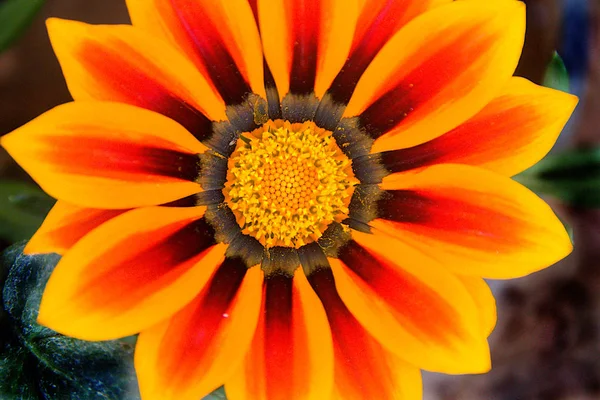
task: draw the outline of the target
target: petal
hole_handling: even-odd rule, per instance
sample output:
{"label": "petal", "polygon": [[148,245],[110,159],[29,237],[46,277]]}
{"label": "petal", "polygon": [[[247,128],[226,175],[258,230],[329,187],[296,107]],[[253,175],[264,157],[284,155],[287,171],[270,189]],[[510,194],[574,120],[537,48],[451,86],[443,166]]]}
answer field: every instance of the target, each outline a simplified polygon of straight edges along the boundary
{"label": "petal", "polygon": [[330,269],[320,269],[310,274],[308,278],[313,288],[319,297],[326,311],[333,337],[335,360],[335,398],[349,400],[377,399],[382,400],[422,400],[421,372],[418,368],[403,361],[383,348],[360,324],[350,312],[340,297],[335,286],[334,278]]}
{"label": "petal", "polygon": [[320,98],[328,88],[348,56],[358,15],[358,0],[258,0],[258,11],[265,56],[273,74],[282,99],[288,92],[296,94],[307,94],[315,91]]}
{"label": "petal", "polygon": [[456,276],[471,295],[479,311],[480,320],[483,333],[487,338],[493,331],[497,322],[497,315],[496,302],[492,292],[488,284],[481,278],[463,275],[458,275]]}
{"label": "petal", "polygon": [[468,1],[454,2],[425,13],[408,24],[392,38],[375,58],[360,80],[345,113],[346,117],[359,116],[359,124],[375,141],[372,151],[377,152],[413,146],[432,139],[454,128],[474,115],[495,97],[507,83],[516,67],[523,44],[525,28],[525,8],[523,2],[511,0],[499,0],[492,2]]}
{"label": "petal", "polygon": [[140,334],[136,346],[135,358],[136,370],[143,398],[167,400],[195,400],[200,399],[222,385],[231,370],[240,364],[251,342],[258,321],[262,295],[263,273],[259,267],[248,269],[242,259],[227,259],[215,272],[209,282],[192,302],[168,320]]}
{"label": "petal", "polygon": [[87,208],[76,206],[59,200],[50,211],[41,226],[27,244],[24,250],[24,254],[51,253],[57,253],[62,255],[69,249],[80,239],[95,228],[123,213],[129,210],[111,210]]}
{"label": "petal", "polygon": [[255,337],[242,365],[224,384],[228,400],[262,400],[282,399],[291,400],[326,399],[330,397],[333,389],[333,352],[331,335],[323,307],[307,281],[301,269],[297,269],[294,278],[283,275],[266,276],[263,287],[263,306]]}
{"label": "petal", "polygon": [[446,267],[456,273],[498,279],[520,277],[550,266],[569,254],[572,249],[570,239],[562,224],[547,204],[528,189],[510,179],[476,167],[444,164],[426,168],[419,173],[395,174],[384,179],[381,188],[387,191],[378,202],[378,214],[380,218],[368,223],[373,227],[394,236],[439,260]]}
{"label": "petal", "polygon": [[350,53],[341,70],[333,82],[329,91],[335,101],[342,103],[348,103],[358,81],[376,55],[392,36],[415,17],[437,6],[449,3],[453,0],[361,0],[360,11]]}
{"label": "petal", "polygon": [[392,172],[399,172],[441,163],[453,163],[475,165],[509,176],[519,173],[533,165],[546,155],[552,147],[572,113],[578,101],[577,97],[566,93],[536,85],[522,78],[513,77],[503,92],[471,119],[440,137],[414,147],[386,152],[382,153],[382,160],[387,169]]}
{"label": "petal", "polygon": [[38,322],[60,333],[85,340],[103,340],[120,338],[142,331],[169,317],[191,301],[204,286],[224,258],[224,245],[216,245],[213,228],[202,217],[205,207],[180,208],[150,207],[130,211],[105,223],[85,236],[62,258],[50,278],[42,298]]}
{"label": "petal", "polygon": [[94,102],[76,102],[58,106],[13,132],[1,138],[1,143],[11,155],[40,185],[44,190],[54,197],[82,207],[119,209],[166,203],[201,191],[200,185],[195,182],[200,172],[198,153],[203,153],[206,148],[179,124],[159,114],[125,104]]}
{"label": "petal", "polygon": [[203,74],[211,79],[211,84],[228,104],[239,104],[248,93],[253,92],[265,97],[263,81],[263,59],[259,34],[248,0],[126,0],[133,25],[158,37],[166,38],[189,58]]}
{"label": "petal", "polygon": [[47,23],[49,35],[55,52],[59,60],[71,94],[75,100],[91,100],[114,101],[130,104],[155,111],[165,115],[178,122],[200,139],[204,139],[211,135],[211,120],[226,120],[225,105],[220,97],[216,95],[204,77],[195,69],[193,64],[170,45],[131,26],[121,25],[90,25],[79,22],[56,19],[48,19]]}
{"label": "petal", "polygon": [[393,353],[412,364],[426,370],[448,373],[475,373],[486,372],[490,367],[489,348],[482,332],[478,311],[471,297],[459,280],[430,258],[411,247],[389,236],[352,232],[353,239],[340,249],[338,259],[329,259],[335,277],[337,290],[344,303],[365,329]]}
{"label": "petal", "polygon": [[[279,93],[271,70],[263,54],[264,76],[264,84],[268,106],[268,114],[270,119],[275,120],[281,118],[281,105]],[[259,24],[258,5],[258,0],[249,0],[249,1],[256,24],[260,28]]]}

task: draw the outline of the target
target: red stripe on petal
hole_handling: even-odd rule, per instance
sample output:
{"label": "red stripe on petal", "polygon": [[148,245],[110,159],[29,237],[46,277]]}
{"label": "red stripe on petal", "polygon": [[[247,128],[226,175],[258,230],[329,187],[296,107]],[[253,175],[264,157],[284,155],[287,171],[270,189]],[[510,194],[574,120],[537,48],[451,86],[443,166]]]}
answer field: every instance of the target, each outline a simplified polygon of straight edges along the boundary
{"label": "red stripe on petal", "polygon": [[213,84],[227,104],[240,104],[248,94],[252,92],[249,84],[242,75],[229,49],[238,47],[234,40],[225,36],[221,28],[227,25],[223,22],[212,20],[206,12],[205,6],[191,5],[189,0],[171,0],[172,5],[184,29],[203,63],[207,73]]}
{"label": "red stripe on petal", "polygon": [[[387,170],[393,173],[406,171],[442,162],[445,152],[439,145],[445,142],[448,139],[439,140],[448,134],[443,135],[443,136],[416,146],[404,149],[385,151],[381,153],[381,160]],[[473,143],[469,141],[469,148]],[[463,145],[467,143],[463,141]]]}
{"label": "red stripe on petal", "polygon": [[252,10],[255,20],[257,23],[257,25],[259,20],[258,11],[258,0],[249,0],[249,3],[252,9]]}
{"label": "red stripe on petal", "polygon": [[346,59],[351,46],[353,30],[358,12],[358,5],[357,1],[334,0],[258,0],[258,11],[264,54],[276,82],[279,94],[283,98],[289,93],[304,95],[314,92],[317,97],[322,98]]}
{"label": "red stripe on petal", "polygon": [[[85,175],[92,169],[98,176],[110,178],[129,178],[133,175],[140,180],[156,180],[157,176],[161,176],[185,180],[194,181],[198,178],[200,170],[198,156],[196,155],[160,147],[142,146],[138,143],[119,141],[113,141],[100,138],[81,136],[54,136],[41,139],[46,146],[43,151],[40,151],[39,157],[49,163],[55,165],[60,172]],[[90,127],[80,127],[86,134],[90,134]],[[77,131],[77,127],[69,126],[69,130]]]}
{"label": "red stripe on petal", "polygon": [[514,72],[522,46],[525,28],[523,3],[518,1],[501,1],[483,2],[455,1],[425,13],[408,24],[395,34],[378,53],[360,79],[344,113],[344,117],[365,116],[362,126],[375,140],[371,149],[373,153],[418,145],[434,138],[454,128],[476,114],[498,94]]}
{"label": "red stripe on petal", "polygon": [[335,357],[335,370],[336,390],[346,399],[369,399],[392,400],[397,398],[398,388],[394,386],[395,376],[387,363],[385,351],[381,347],[365,330],[347,308],[337,291],[331,269],[322,269],[311,274],[308,279],[321,301],[327,314],[333,338]]}
{"label": "red stripe on petal", "polygon": [[447,268],[457,273],[496,279],[505,279],[526,275],[551,265],[570,253],[572,246],[563,226],[550,207],[532,192],[509,178],[477,167],[455,164],[440,164],[421,169],[417,172],[391,174],[384,178],[380,186],[385,191],[379,202],[379,217],[369,222],[374,231],[391,236],[438,260]]}
{"label": "red stripe on petal", "polygon": [[[410,321],[418,320],[420,325],[420,331],[414,333],[418,335],[425,334],[439,342],[452,342],[453,336],[462,337],[462,332],[457,332],[458,328],[453,318],[455,311],[446,303],[441,300],[438,295],[412,275],[402,270],[400,261],[395,267],[386,259],[369,251],[354,241],[349,241],[339,252],[339,259],[360,279],[396,310],[403,314],[398,318]],[[406,324],[409,330],[410,324]]]}
{"label": "red stripe on petal", "polygon": [[59,227],[56,229],[51,231],[52,239],[54,242],[67,249],[74,244],[86,234],[101,224],[118,216],[130,210],[111,210],[89,209],[82,209],[81,215],[77,217],[76,224],[74,223]]}
{"label": "red stripe on petal", "polygon": [[[520,127],[526,126],[536,118],[534,105],[524,107],[508,109],[496,114],[491,118],[475,118],[445,134],[428,142],[410,148],[388,151],[381,153],[382,161],[387,169],[393,173],[406,171],[436,164],[449,163],[459,163],[470,164],[471,157],[477,162],[483,155],[496,153],[496,157],[500,157],[499,152],[505,149],[515,149],[526,148],[532,139],[531,135],[515,135],[514,131]],[[500,132],[504,134],[494,134]]]}
{"label": "red stripe on petal", "polygon": [[[209,346],[218,334],[228,315],[229,311],[247,272],[247,267],[241,259],[233,259],[227,258],[214,274],[206,289],[202,293],[193,303],[186,307],[185,314],[176,315],[163,338],[162,352],[158,354],[159,359],[168,360],[168,364],[161,367],[163,376],[177,377],[177,382],[169,383],[175,387],[188,380],[197,373],[198,365],[197,360],[207,360],[211,358],[206,352],[215,350]],[[185,343],[185,346],[177,345],[177,343]]]}
{"label": "red stripe on petal", "polygon": [[[274,120],[281,118],[281,112],[280,97],[273,74],[263,54],[264,85],[266,90],[266,97],[269,108],[269,117]],[[258,6],[258,0],[248,0],[260,33]]]}
{"label": "red stripe on petal", "polygon": [[[380,218],[402,224],[404,228],[418,232],[423,229],[422,233],[430,237],[449,242],[483,250],[489,249],[491,243],[498,250],[504,248],[508,251],[524,243],[523,238],[515,234],[515,227],[519,226],[521,222],[517,219],[484,206],[479,206],[472,196],[479,196],[475,193],[471,193],[470,200],[463,201],[455,196],[450,192],[446,193],[441,189],[436,191],[418,190],[388,190],[378,202],[378,214]],[[484,205],[486,194],[479,194]]]}
{"label": "red stripe on petal", "polygon": [[[377,1],[369,1],[362,11],[358,21],[352,50],[353,54],[352,62],[356,59],[368,63],[405,21],[410,14],[414,14],[414,6],[407,4],[407,1],[399,0],[379,0]],[[419,3],[428,3],[428,1],[418,0]],[[414,1],[408,1],[414,3]]]}
{"label": "red stripe on petal", "polygon": [[330,93],[335,101],[346,104],[350,99],[358,81],[376,55],[390,38],[409,20],[417,14],[430,6],[430,1],[425,0],[409,1],[393,0],[385,0],[376,2],[370,1],[363,9],[359,19],[351,52],[346,62],[332,84]]}
{"label": "red stripe on petal", "polygon": [[123,103],[78,101],[56,107],[17,130],[1,138],[2,144],[33,178],[53,197],[82,207],[102,209],[124,209],[166,203],[201,192],[202,188],[196,180],[198,176],[198,155],[207,149],[178,123],[158,113]]}
{"label": "red stripe on petal", "polygon": [[290,92],[297,94],[304,94],[311,93],[314,89],[317,70],[318,49],[319,45],[320,21],[319,17],[321,13],[320,0],[305,0],[303,1],[293,1],[288,3],[288,12],[291,17],[292,30],[291,34],[294,38],[293,43],[291,72],[290,73]]}
{"label": "red stripe on petal", "polygon": [[194,299],[224,259],[225,245],[216,244],[212,227],[202,217],[206,207],[180,208],[156,207],[146,207],[132,210],[104,223],[83,237],[67,252],[55,269],[46,287],[40,307],[39,322],[61,333],[86,340],[106,340],[131,335],[147,329],[172,315]]}
{"label": "red stripe on petal", "polygon": [[84,208],[69,204],[65,202],[58,201],[49,213],[44,222],[28,243],[23,252],[27,254],[46,253],[52,252],[62,254],[76,243],[80,239],[93,229],[129,210],[109,210],[88,208]]}
{"label": "red stripe on petal", "polygon": [[[161,85],[153,76],[161,76],[162,72],[145,60],[134,57],[137,52],[124,42],[116,41],[112,42],[108,48],[106,44],[91,41],[84,41],[79,48],[76,56],[94,78],[108,83],[105,88],[109,93],[102,96],[108,100],[123,102],[158,112],[178,122],[200,140],[206,140],[212,133],[212,121],[200,111],[182,99],[177,97],[167,88]],[[132,59],[144,66],[145,72],[143,73],[130,62]],[[121,53],[130,54],[129,58],[121,57]],[[146,73],[153,70],[152,74]]]}
{"label": "red stripe on petal", "polygon": [[[193,222],[182,222],[174,224],[160,232],[162,237],[150,247],[139,253],[129,256],[132,246],[137,246],[147,238],[132,237],[116,246],[109,249],[110,256],[98,258],[88,265],[88,269],[95,270],[95,264],[107,271],[97,276],[79,289],[77,297],[82,304],[91,307],[95,304],[102,304],[104,308],[111,308],[122,309],[132,306],[151,294],[156,290],[158,284],[162,287],[167,286],[181,276],[183,272],[195,266],[202,257],[204,252],[216,244],[214,237],[214,228],[203,218]],[[109,262],[121,267],[108,269],[100,266]],[[126,254],[125,258],[120,254]]]}
{"label": "red stripe on petal", "polygon": [[390,352],[418,367],[432,371],[454,373],[482,372],[489,369],[489,350],[481,331],[481,325],[473,300],[458,280],[431,257],[400,241],[377,233],[371,234],[353,231],[351,241],[339,251],[338,259],[329,259],[338,292],[345,304],[362,326]]}
{"label": "red stripe on petal", "polygon": [[[478,61],[473,59],[473,55],[482,56],[486,54],[485,50],[492,46],[496,38],[487,36],[487,40],[480,40],[476,42],[476,48],[469,44],[470,38],[481,36],[482,27],[476,27],[461,34],[448,45],[425,59],[421,65],[411,65],[412,71],[406,74],[401,80],[389,88],[359,116],[361,124],[372,138],[376,139],[394,128],[406,119],[411,119],[432,111],[423,106],[430,99],[448,87],[448,76],[457,76],[468,67]],[[477,85],[477,81],[473,80],[470,83],[473,87]],[[452,57],[448,56],[449,47],[452,49]],[[469,87],[462,87],[466,91],[470,90]]]}
{"label": "red stripe on petal", "polygon": [[136,348],[136,370],[139,380],[142,397],[161,399],[200,399],[222,384],[232,369],[241,362],[251,342],[259,316],[262,294],[263,274],[259,267],[248,269],[244,261],[238,258],[225,260],[212,275],[206,285],[193,301],[178,312],[171,318],[140,334]]}
{"label": "red stripe on petal", "polygon": [[[292,398],[294,385],[280,385],[276,382],[284,382],[293,375],[294,364],[288,364],[300,356],[294,349],[294,343],[292,339],[294,333],[293,324],[293,279],[283,275],[276,275],[265,279],[264,291],[265,301],[264,340],[267,344],[264,349],[265,371],[272,385],[267,385],[266,390],[267,398]],[[289,369],[282,368],[283,365],[290,365]],[[287,389],[288,393],[283,392]]]}
{"label": "red stripe on petal", "polygon": [[441,163],[465,164],[483,167],[507,175],[513,175],[522,171],[541,159],[550,149],[577,104],[577,98],[568,94],[536,85],[522,78],[513,77],[503,92],[472,118],[441,136],[417,146],[381,153],[382,161],[387,169],[393,173],[406,171]]}
{"label": "red stripe on petal", "polygon": [[301,269],[297,269],[294,277],[283,275],[270,275],[264,279],[262,310],[253,341],[243,364],[225,383],[227,397],[232,400],[264,400],[279,399],[283,400],[318,399],[326,399],[331,395],[333,379],[333,357],[331,337],[325,313],[318,298],[312,289]]}

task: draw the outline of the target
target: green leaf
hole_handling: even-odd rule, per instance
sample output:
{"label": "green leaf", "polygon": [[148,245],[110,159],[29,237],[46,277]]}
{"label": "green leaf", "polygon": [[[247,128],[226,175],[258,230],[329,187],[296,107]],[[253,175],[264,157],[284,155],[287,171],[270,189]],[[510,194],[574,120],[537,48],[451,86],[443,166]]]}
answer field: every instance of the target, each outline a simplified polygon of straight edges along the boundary
{"label": "green leaf", "polygon": [[38,11],[44,3],[44,0],[4,0],[0,2],[0,52],[6,50],[23,32],[29,25]]}
{"label": "green leaf", "polygon": [[588,208],[600,208],[600,148],[591,148],[589,149],[578,149],[547,157],[532,168],[515,178],[515,179],[538,193],[547,194],[558,198],[570,205]]}
{"label": "green leaf", "polygon": [[2,294],[2,301],[5,312],[1,322],[2,341],[0,343],[0,399],[46,400],[50,399],[79,400],[140,399],[133,364],[133,348],[121,341],[87,342],[78,340],[61,335],[47,328],[37,324],[36,320],[43,291],[47,281],[59,258],[57,255],[26,256],[21,253],[25,245],[19,244],[7,249],[0,260],[0,265],[8,271]]}
{"label": "green leaf", "polygon": [[0,238],[8,241],[12,243],[30,238],[40,226],[48,212],[54,204],[54,200],[38,188],[30,184],[20,182],[6,181],[0,181]]}
{"label": "green leaf", "polygon": [[543,83],[544,86],[565,92],[569,92],[569,79],[568,72],[562,59],[559,54],[555,52],[552,60],[547,67],[544,78]]}
{"label": "green leaf", "polygon": [[204,398],[201,400],[227,400],[223,386]]}

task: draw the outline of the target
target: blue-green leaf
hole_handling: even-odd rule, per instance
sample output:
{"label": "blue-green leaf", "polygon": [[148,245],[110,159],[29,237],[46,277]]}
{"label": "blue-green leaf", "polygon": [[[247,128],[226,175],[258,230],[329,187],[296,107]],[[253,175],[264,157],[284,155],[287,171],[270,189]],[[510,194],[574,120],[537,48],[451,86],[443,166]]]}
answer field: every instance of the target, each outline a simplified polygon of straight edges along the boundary
{"label": "blue-green leaf", "polygon": [[86,342],[64,336],[37,324],[36,320],[42,294],[47,281],[59,258],[57,255],[26,256],[22,254],[24,245],[20,244],[7,249],[0,260],[0,265],[8,271],[2,292],[4,313],[0,329],[4,337],[0,345],[0,399],[54,400],[75,400],[140,399],[133,364],[133,351],[132,347],[120,341]]}
{"label": "blue-green leaf", "polygon": [[205,397],[201,400],[225,400],[227,399],[223,387],[221,387],[209,395]]}
{"label": "blue-green leaf", "polygon": [[44,0],[4,0],[0,2],[0,53],[8,48],[22,33],[29,25],[38,11],[44,3]]}
{"label": "blue-green leaf", "polygon": [[600,148],[591,148],[587,149],[577,149],[547,157],[532,168],[514,178],[536,192],[553,196],[570,205],[588,208],[600,208]]}
{"label": "blue-green leaf", "polygon": [[12,243],[30,238],[42,223],[46,215],[53,205],[55,201],[34,185],[21,182],[5,181],[0,181],[0,238]]}
{"label": "blue-green leaf", "polygon": [[544,86],[565,92],[570,92],[569,79],[568,72],[562,59],[559,54],[555,52],[552,60],[547,67],[544,78],[543,83]]}

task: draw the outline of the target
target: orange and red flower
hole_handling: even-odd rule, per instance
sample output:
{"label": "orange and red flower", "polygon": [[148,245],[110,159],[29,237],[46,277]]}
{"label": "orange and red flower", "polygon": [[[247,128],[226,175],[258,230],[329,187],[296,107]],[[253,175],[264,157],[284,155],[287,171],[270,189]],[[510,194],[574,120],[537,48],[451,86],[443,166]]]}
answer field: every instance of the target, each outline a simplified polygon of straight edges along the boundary
{"label": "orange and red flower", "polygon": [[509,178],[534,164],[549,151],[577,103],[577,98],[512,76],[522,49],[525,27],[525,5],[514,0],[127,0],[133,26],[94,26],[56,19],[48,20],[49,35],[75,102],[57,107],[2,139],[2,145],[58,203],[26,248],[28,253],[56,252],[64,255],[46,287],[38,321],[59,332],[86,340],[105,340],[140,333],[134,357],[143,399],[197,399],[224,384],[229,399],[421,399],[420,369],[450,373],[479,373],[491,368],[487,338],[496,323],[495,303],[483,278],[513,278],[545,268],[566,256],[572,248],[564,228],[544,201]]}

